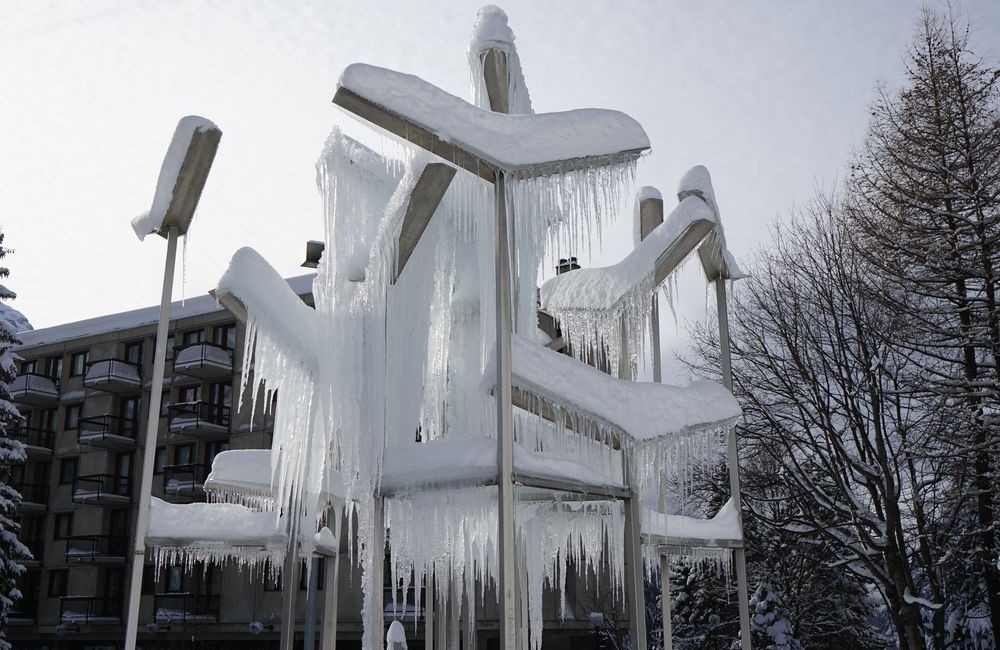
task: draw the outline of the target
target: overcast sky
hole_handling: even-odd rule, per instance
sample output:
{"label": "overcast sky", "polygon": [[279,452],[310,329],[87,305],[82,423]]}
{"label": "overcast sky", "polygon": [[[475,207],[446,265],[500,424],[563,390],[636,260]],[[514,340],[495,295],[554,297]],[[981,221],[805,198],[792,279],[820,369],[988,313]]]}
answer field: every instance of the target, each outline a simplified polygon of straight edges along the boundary
{"label": "overcast sky", "polygon": [[[159,300],[165,244],[158,236],[139,243],[128,222],[149,207],[160,165],[178,118],[191,113],[209,117],[224,130],[221,145],[188,239],[183,282],[179,269],[174,297],[199,295],[214,287],[236,248],[253,246],[285,276],[301,274],[305,240],[323,238],[314,164],[328,132],[336,124],[355,135],[366,130],[330,104],[340,72],[351,62],[367,62],[415,74],[458,96],[469,96],[465,51],[480,1],[228,1],[0,0],[0,225],[14,254],[6,259],[16,306],[38,328],[154,304]],[[670,207],[679,176],[696,163],[711,171],[731,248],[742,261],[769,238],[768,225],[821,189],[833,189],[866,129],[868,107],[877,81],[898,84],[921,4],[918,0],[657,1],[643,0],[545,2],[520,0],[500,3],[509,17],[536,112],[592,107],[619,109],[640,120],[651,138],[653,152],[639,163],[638,183],[660,187]],[[966,0],[956,5],[973,23],[972,43],[980,54],[995,57],[1000,46],[1000,1]],[[611,263],[631,246],[630,215],[623,215],[595,263]],[[698,286],[698,275],[689,270],[681,280]]]}

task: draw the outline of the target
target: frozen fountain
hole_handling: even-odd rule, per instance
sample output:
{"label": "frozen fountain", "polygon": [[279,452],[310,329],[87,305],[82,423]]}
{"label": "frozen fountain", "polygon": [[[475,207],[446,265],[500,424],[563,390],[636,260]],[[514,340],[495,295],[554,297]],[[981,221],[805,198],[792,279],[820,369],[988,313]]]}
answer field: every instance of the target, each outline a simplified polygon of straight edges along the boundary
{"label": "frozen fountain", "polygon": [[[391,583],[404,594],[411,586],[427,585],[427,602],[413,602],[413,615],[423,611],[426,647],[474,648],[477,611],[496,601],[503,648],[541,648],[543,592],[546,587],[564,598],[568,574],[582,570],[601,577],[628,611],[632,648],[646,647],[642,565],[658,570],[669,554],[724,558],[735,548],[738,579],[744,582],[737,478],[733,472],[734,499],[711,520],[666,515],[667,473],[683,476],[688,465],[728,447],[733,468],[739,408],[726,385],[704,381],[683,387],[634,380],[636,363],[651,342],[656,357],[655,294],[695,251],[720,297],[720,320],[724,323],[725,282],[740,276],[727,250],[708,172],[697,166],[681,180],[677,205],[664,220],[660,193],[645,187],[636,198],[641,237],[634,251],[612,267],[574,270],[554,277],[537,290],[539,269],[547,252],[585,249],[631,196],[635,164],[650,144],[640,124],[621,112],[593,109],[534,114],[506,16],[494,6],[480,11],[469,53],[473,82],[473,104],[413,76],[364,64],[349,65],[339,82],[333,102],[397,143],[398,157],[378,153],[334,129],[317,164],[317,181],[325,203],[325,248],[313,286],[315,309],[305,305],[271,267],[252,249],[238,250],[215,292],[218,300],[247,322],[243,389],[269,402],[277,394],[272,449],[220,453],[206,487],[217,502],[179,506],[153,500],[148,538],[159,562],[231,561],[289,572],[301,558],[337,553],[341,534],[357,540],[357,554],[331,562],[335,587],[337,563],[350,560],[361,565],[366,648],[405,647],[398,624],[387,638],[383,617],[383,550],[389,537]],[[336,590],[325,621],[323,648],[334,647]],[[291,647],[291,632],[282,629],[283,647]]]}

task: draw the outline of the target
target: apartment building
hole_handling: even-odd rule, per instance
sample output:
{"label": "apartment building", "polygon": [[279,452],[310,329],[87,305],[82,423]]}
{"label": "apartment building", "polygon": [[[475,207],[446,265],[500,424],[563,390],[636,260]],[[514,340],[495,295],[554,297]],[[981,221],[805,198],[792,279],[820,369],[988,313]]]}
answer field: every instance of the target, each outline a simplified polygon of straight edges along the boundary
{"label": "apartment building", "polygon": [[[138,504],[139,471],[145,443],[158,306],[20,334],[20,372],[11,389],[23,420],[7,432],[26,446],[28,461],[12,471],[11,483],[24,497],[18,512],[22,539],[34,555],[20,584],[24,595],[11,612],[6,634],[16,648],[89,649],[121,647],[125,632],[129,569]],[[225,449],[268,448],[272,434],[268,417],[238,408],[240,374],[243,366],[243,327],[207,294],[172,305],[153,479],[153,495],[176,504],[204,500],[203,484],[215,455]],[[139,630],[141,648],[277,647],[276,619],[280,610],[281,590],[272,578],[220,567],[166,567],[157,578],[150,563],[144,577]],[[295,292],[310,301],[311,275],[289,280]]]}

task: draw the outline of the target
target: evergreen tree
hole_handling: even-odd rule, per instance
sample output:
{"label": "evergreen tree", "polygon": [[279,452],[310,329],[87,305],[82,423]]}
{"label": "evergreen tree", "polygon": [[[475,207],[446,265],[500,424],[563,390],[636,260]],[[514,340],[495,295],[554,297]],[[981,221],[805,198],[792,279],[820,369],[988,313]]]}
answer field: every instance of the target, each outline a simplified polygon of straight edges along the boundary
{"label": "evergreen tree", "polygon": [[796,639],[793,631],[793,627],[780,590],[768,580],[761,582],[750,601],[752,645],[760,650],[802,650],[802,647]]}
{"label": "evergreen tree", "polygon": [[[885,280],[883,308],[903,315],[898,329],[882,333],[906,355],[910,376],[899,388],[924,401],[925,414],[942,422],[941,435],[926,444],[912,461],[928,472],[921,489],[934,499],[912,513],[914,520],[924,520],[925,542],[950,545],[947,563],[921,574],[923,593],[936,603],[947,602],[947,607],[927,610],[936,646],[943,647],[947,638],[968,637],[972,630],[957,630],[970,610],[990,623],[993,648],[1000,648],[1000,577],[996,525],[998,489],[996,478],[1000,432],[994,417],[1000,402],[1000,180],[1000,71],[995,63],[981,60],[969,50],[969,27],[949,14],[926,10],[909,54],[905,87],[896,94],[883,91],[872,108],[869,135],[851,173],[852,226],[859,239],[857,247]],[[924,545],[916,548],[926,566],[931,555]]]}
{"label": "evergreen tree", "polygon": [[[20,562],[31,557],[30,553],[17,537],[19,526],[14,517],[22,496],[8,482],[12,466],[25,462],[26,458],[23,444],[7,436],[7,428],[19,419],[20,414],[12,402],[9,385],[16,376],[16,365],[12,347],[19,343],[16,334],[17,328],[25,322],[22,315],[0,302],[0,650],[9,650],[11,646],[5,639],[3,631],[6,627],[8,613],[14,601],[22,598],[16,582],[25,570]],[[0,301],[13,299],[16,295],[0,283]],[[9,253],[3,245],[4,234],[0,232],[0,261]],[[0,266],[0,280],[9,276],[9,269]]]}

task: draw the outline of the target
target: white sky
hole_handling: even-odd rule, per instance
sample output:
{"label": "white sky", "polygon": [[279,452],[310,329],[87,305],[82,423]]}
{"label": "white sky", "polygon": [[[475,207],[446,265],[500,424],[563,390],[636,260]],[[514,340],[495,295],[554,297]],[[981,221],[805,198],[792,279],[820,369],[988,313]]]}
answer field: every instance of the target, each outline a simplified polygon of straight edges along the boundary
{"label": "white sky", "polygon": [[[366,130],[330,104],[339,74],[350,62],[367,62],[415,74],[458,96],[469,96],[465,51],[480,1],[157,0],[0,0],[0,225],[14,254],[5,260],[12,273],[7,285],[19,294],[13,304],[39,328],[158,303],[166,242],[156,236],[139,243],[128,222],[149,207],[159,168],[178,118],[191,113],[206,116],[221,127],[224,136],[188,240],[184,282],[179,271],[174,297],[199,295],[214,287],[236,248],[251,245],[285,276],[300,275],[305,241],[324,234],[313,166],[329,130],[337,123],[354,136]],[[641,163],[637,183],[660,187],[669,208],[679,176],[692,165],[705,164],[712,174],[732,250],[743,260],[769,237],[768,224],[821,189],[833,188],[865,131],[875,82],[897,83],[921,4],[920,0],[682,1],[620,0],[614,2],[513,0],[501,3],[513,28],[535,111],[544,112],[589,107],[620,109],[642,122],[654,146]],[[972,42],[980,55],[997,56],[1000,42],[1000,1],[964,0],[958,8],[974,22]],[[595,263],[613,262],[631,246],[631,215],[623,215]],[[704,313],[704,290],[697,287],[692,318]],[[681,280],[697,285],[698,274],[688,270]]]}

